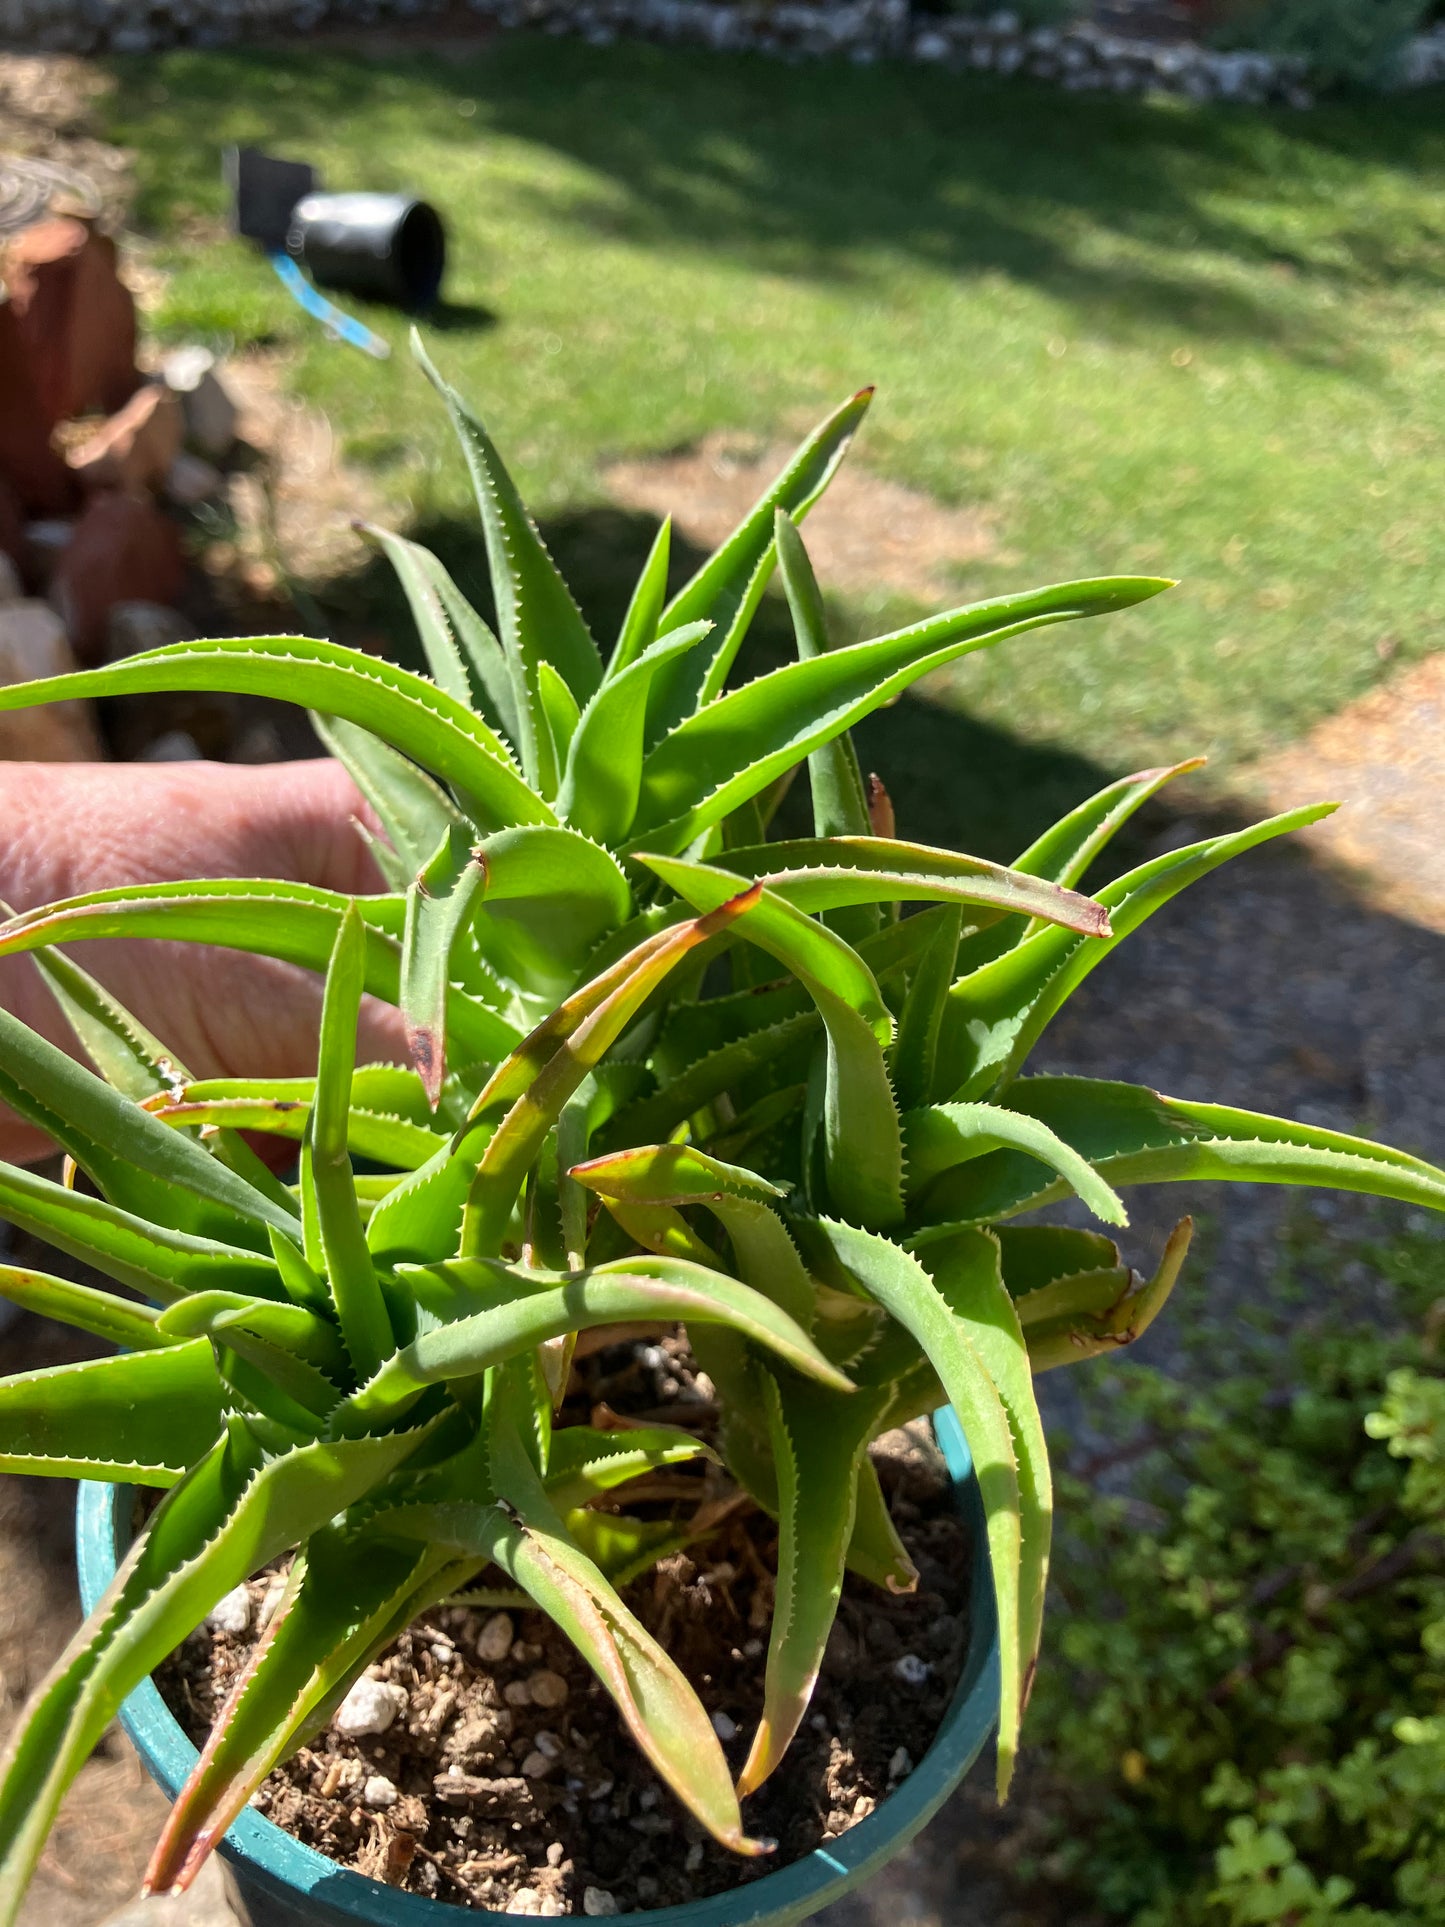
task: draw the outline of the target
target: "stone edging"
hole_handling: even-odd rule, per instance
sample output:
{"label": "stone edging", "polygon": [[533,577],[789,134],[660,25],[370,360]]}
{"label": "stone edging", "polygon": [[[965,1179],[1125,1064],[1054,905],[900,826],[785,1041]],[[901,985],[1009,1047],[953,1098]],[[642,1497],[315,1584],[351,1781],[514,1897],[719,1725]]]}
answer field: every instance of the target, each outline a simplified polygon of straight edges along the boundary
{"label": "stone edging", "polygon": [[[1089,23],[1026,29],[1016,14],[911,16],[908,0],[467,0],[473,11],[502,25],[580,35],[596,45],[631,36],[793,56],[846,55],[861,63],[885,56],[1055,81],[1072,91],[1169,92],[1190,98],[1307,106],[1311,100],[1307,63],[1254,51],[1221,52],[1190,43],[1166,44],[1109,33]],[[365,23],[425,16],[444,0],[0,0],[0,43],[36,50],[137,53],[178,42],[216,47],[262,31],[308,31],[327,21]],[[1403,88],[1445,82],[1444,25],[1408,43],[1395,80]]]}

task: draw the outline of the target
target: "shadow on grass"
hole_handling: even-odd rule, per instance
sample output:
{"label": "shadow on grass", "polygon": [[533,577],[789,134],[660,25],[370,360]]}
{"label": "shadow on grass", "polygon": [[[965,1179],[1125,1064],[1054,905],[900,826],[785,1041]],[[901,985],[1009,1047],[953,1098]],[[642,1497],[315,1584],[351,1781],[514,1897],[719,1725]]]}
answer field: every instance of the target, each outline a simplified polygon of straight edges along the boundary
{"label": "shadow on grass", "polygon": [[[303,62],[290,47],[169,55],[161,64],[122,63],[121,131],[141,149],[142,217],[166,225],[184,209],[220,205],[210,168],[220,139],[257,137],[304,152],[319,139],[355,147],[373,187],[410,183],[434,194],[463,233],[484,231],[486,136],[500,134],[566,157],[588,172],[507,183],[510,201],[531,194],[540,220],[797,277],[895,286],[901,261],[1033,284],[1081,308],[1099,333],[1130,339],[1164,321],[1191,332],[1273,343],[1302,360],[1348,368],[1354,357],[1345,316],[1302,311],[1295,284],[1334,292],[1441,283],[1441,235],[1414,198],[1376,193],[1377,219],[1352,221],[1338,201],[1360,166],[1403,177],[1445,173],[1439,94],[1335,105],[1304,114],[1192,108],[1171,100],[1082,98],[1033,84],[895,65],[806,64],[627,43],[606,49],[516,34],[444,49],[387,37],[375,48],[310,42]],[[411,180],[417,144],[429,148],[436,179]]]}

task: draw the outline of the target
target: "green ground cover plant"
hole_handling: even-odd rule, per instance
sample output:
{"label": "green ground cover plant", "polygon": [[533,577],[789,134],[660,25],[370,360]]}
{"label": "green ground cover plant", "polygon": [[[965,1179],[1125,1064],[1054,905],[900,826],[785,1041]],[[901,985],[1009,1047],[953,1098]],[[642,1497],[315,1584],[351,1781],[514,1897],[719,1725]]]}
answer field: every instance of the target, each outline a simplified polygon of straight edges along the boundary
{"label": "green ground cover plant", "polygon": [[[1105,774],[1203,753],[1218,784],[1442,640],[1431,565],[1445,508],[1442,428],[1445,123],[1439,92],[1287,112],[1075,97],[1056,89],[893,64],[786,63],[690,50],[500,35],[481,47],[335,44],[168,56],[120,64],[109,129],[135,150],[140,218],[169,277],[155,320],[164,332],[236,345],[269,336],[296,354],[294,379],[389,498],[391,519],[439,550],[475,597],[465,499],[392,314],[366,311],[399,351],[385,367],[333,346],[291,306],[254,253],[222,238],[219,144],[248,139],[314,159],[331,183],[408,187],[433,197],[451,224],[453,267],[436,340],[462,389],[487,398],[488,412],[598,633],[613,633],[654,531],[647,518],[605,510],[598,462],[673,450],[716,430],[770,443],[867,378],[881,385],[862,460],[874,471],[983,516],[997,546],[959,584],[970,598],[1111,566],[1179,576],[1181,588],[1148,616],[1126,612],[1079,649],[1026,648],[934,677],[928,694],[1016,737],[1111,761]],[[944,599],[930,590],[917,607],[829,585],[842,635],[874,633]],[[334,623],[378,578],[316,586]],[[1045,825],[1006,823],[984,853],[1004,858]]]}
{"label": "green ground cover plant", "polygon": [[[0,1293],[121,1343],[117,1357],[0,1381],[0,1468],[152,1485],[165,1491],[101,1602],[37,1692],[0,1773],[0,1921],[11,1922],[65,1788],[125,1697],[236,1584],[295,1549],[283,1599],[225,1707],[154,1856],[150,1887],[183,1886],[276,1761],[324,1723],[379,1650],[437,1601],[513,1587],[550,1614],[592,1666],[657,1774],[717,1840],[755,1855],[739,1803],[778,1768],[808,1708],[847,1569],[897,1591],[917,1582],[867,1451],[880,1433],[951,1403],[969,1441],[983,1505],[1001,1656],[996,1787],[1007,1793],[1041,1640],[1054,1500],[1034,1375],[1127,1345],[1158,1315],[1187,1254],[1188,1218],[1139,1272],[1104,1232],[1013,1220],[1067,1198],[1111,1228],[1128,1223],[1119,1187],[1197,1179],[1328,1186],[1445,1210],[1445,1171],[1361,1138],[1113,1081],[1022,1073],[1055,1014],[1112,949],[1195,880],[1329,811],[1326,803],[1167,851],[1085,896],[1079,880],[1138,808],[1192,765],[1144,769],[1081,802],[1007,867],[897,837],[887,788],[859,766],[849,727],[935,669],[1029,633],[1137,607],[1171,585],[1152,576],[1094,577],[968,604],[853,644],[833,636],[799,527],[838,470],[873,395],[860,390],[823,419],[734,532],[671,597],[665,522],[605,659],[480,420],[421,353],[471,472],[499,625],[494,633],[429,550],[376,528],[409,602],[431,677],[329,642],[290,636],[198,640],[0,691],[0,709],[174,688],[271,693],[303,704],[374,810],[382,892],[351,899],[295,883],[218,879],[101,890],[0,923],[0,954],[35,954],[98,1076],[0,1012],[0,1097],[64,1148],[86,1187],[0,1165],[0,1211],[142,1298],[0,1266]],[[616,1589],[701,1527],[614,1512],[633,1476],[719,1453],[740,1489],[778,1524],[778,1574],[760,1720],[736,1784],[701,1702]],[[85,939],[152,935],[251,950],[326,974],[315,1077],[198,1082],[63,952]],[[579,1332],[683,1323],[723,1414],[716,1449],[680,1428],[612,1431],[555,1423]],[[776,571],[795,627],[792,660],[736,682],[754,612]],[[412,1066],[356,1066],[356,1020],[365,991],[400,1005]],[[238,1132],[299,1141],[297,1182],[281,1183]],[[805,775],[811,834],[771,835],[785,790]]]}
{"label": "green ground cover plant", "polygon": [[[1308,1278],[1322,1266],[1339,1268],[1344,1254],[1306,1247],[1296,1282],[1258,1315],[1232,1367],[1200,1388],[1130,1364],[1109,1385],[1105,1454],[1128,1462],[1128,1495],[1100,1501],[1096,1476],[1060,1478],[1063,1524],[1054,1568],[1062,1617],[1036,1708],[1055,1788],[1050,1863],[1107,1912],[1146,1927],[1248,1927],[1271,1921],[1302,1927],[1432,1927],[1445,1917],[1445,1487],[1445,1245],[1419,1233],[1354,1259],[1371,1316],[1348,1321],[1311,1314]],[[1091,1386],[1084,1407],[1102,1418]]]}

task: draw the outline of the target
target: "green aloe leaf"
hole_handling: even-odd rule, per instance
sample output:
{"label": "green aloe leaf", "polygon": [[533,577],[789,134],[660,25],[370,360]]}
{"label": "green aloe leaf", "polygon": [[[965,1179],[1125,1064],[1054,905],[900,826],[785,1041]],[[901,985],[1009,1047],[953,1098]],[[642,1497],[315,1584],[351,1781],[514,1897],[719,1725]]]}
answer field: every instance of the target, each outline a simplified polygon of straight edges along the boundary
{"label": "green aloe leaf", "polygon": [[164,1487],[171,1486],[213,1446],[222,1426],[222,1389],[210,1345],[203,1340],[158,1346],[152,1336],[150,1349],[15,1374],[0,1382],[0,1471],[91,1478]]}
{"label": "green aloe leaf", "polygon": [[31,1172],[0,1162],[0,1217],[162,1303],[190,1290],[214,1286],[281,1298],[285,1293],[274,1261],[255,1252],[191,1234],[167,1230],[96,1197],[62,1186]]}
{"label": "green aloe leaf", "polygon": [[877,1473],[870,1459],[864,1456],[857,1473],[854,1523],[846,1555],[848,1569],[890,1592],[897,1594],[913,1592],[920,1576],[891,1518]]}
{"label": "green aloe leaf", "polygon": [[[521,1186],[565,1104],[651,995],[689,951],[706,943],[755,906],[760,893],[755,887],[731,896],[708,914],[647,941],[581,991],[541,1025],[497,1071],[477,1099],[473,1116],[483,1121],[509,1099],[514,1100],[477,1157],[463,1225],[462,1252],[469,1257],[489,1255],[499,1247]],[[470,1131],[459,1135],[456,1157],[463,1162],[473,1156]]]}
{"label": "green aloe leaf", "polygon": [[493,1479],[510,1507],[457,1505],[419,1508],[418,1528],[428,1540],[444,1542],[450,1525],[455,1546],[490,1558],[547,1613],[575,1645],[613,1699],[633,1739],[667,1785],[714,1837],[737,1853],[767,1852],[767,1844],[745,1837],[726,1760],[708,1716],[674,1661],[633,1616],[600,1569],[572,1542],[515,1435],[499,1437],[493,1429]]}
{"label": "green aloe leaf", "polygon": [[146,1872],[143,1893],[179,1893],[189,1886],[206,1858],[268,1774],[306,1734],[322,1728],[370,1659],[420,1613],[463,1583],[476,1562],[458,1562],[452,1553],[389,1538],[382,1528],[363,1526],[359,1529],[325,1528],[313,1535],[293,1566],[282,1600],[220,1711],[194,1768],[178,1795]]}
{"label": "green aloe leaf", "polygon": [[347,1139],[357,1024],[364,979],[365,937],[360,915],[353,905],[342,918],[326,982],[320,1029],[316,1090],[302,1149],[301,1172],[303,1204],[313,1211],[319,1250],[307,1252],[308,1261],[327,1278],[348,1355],[360,1378],[370,1377],[394,1348],[395,1340],[382,1291],[373,1266],[356,1197]]}
{"label": "green aloe leaf", "polygon": [[349,1436],[408,1410],[427,1386],[474,1375],[568,1332],[617,1323],[687,1321],[730,1326],[799,1370],[843,1392],[851,1381],[825,1358],[804,1330],[766,1296],[714,1270],[678,1259],[644,1255],[596,1266],[575,1275],[529,1272],[493,1260],[464,1258],[422,1267],[399,1265],[398,1272],[422,1303],[450,1321],[424,1333],[389,1359],[335,1416],[336,1431]]}
{"label": "green aloe leaf", "polygon": [[[863,1223],[881,1228],[903,1217],[901,1140],[897,1114],[881,1046],[892,1041],[893,1020],[862,957],[837,935],[765,889],[737,933],[780,959],[804,985],[816,1004],[828,1035],[823,1140],[830,1192],[838,1208]],[[706,910],[732,892],[737,880],[725,871],[675,859],[648,856],[645,863],[696,908]]]}
{"label": "green aloe leaf", "polygon": [[671,627],[706,618],[715,623],[717,640],[709,661],[698,656],[678,666],[659,688],[653,712],[655,726],[664,729],[684,718],[724,684],[772,571],[775,513],[781,507],[800,521],[824,492],[840,464],[874,394],[870,386],[851,397],[820,423],[740,524],[700,568],[667,607],[660,626]]}
{"label": "green aloe leaf", "polygon": [[639,797],[648,697],[659,670],[696,647],[708,635],[710,625],[701,622],[674,629],[653,641],[624,668],[612,668],[583,711],[569,749],[556,803],[559,817],[588,836],[607,843],[620,843],[632,825]]}
{"label": "green aloe leaf", "polygon": [[0,1010],[0,1098],[46,1133],[93,1177],[111,1201],[171,1228],[220,1235],[241,1244],[263,1242],[268,1225],[290,1235],[297,1229],[294,1213],[215,1159],[192,1140],[168,1130],[145,1111],[4,1010]]}
{"label": "green aloe leaf", "polygon": [[407,890],[400,979],[400,1006],[405,1024],[409,1055],[433,1109],[438,1105],[446,1069],[446,1013],[453,952],[485,888],[487,875],[484,859],[468,828],[450,825],[441,843]]}
{"label": "green aloe leaf", "polygon": [[1103,940],[1084,944],[1059,928],[1043,928],[1003,956],[959,979],[951,991],[940,1032],[937,1076],[940,1087],[960,1099],[985,1096],[1015,1076],[1050,1020],[1071,994],[1123,939],[1185,888],[1223,864],[1266,841],[1321,819],[1336,807],[1330,803],[1281,814],[1244,830],[1168,853],[1110,883],[1098,893],[1112,929]]}
{"label": "green aloe leaf", "polygon": [[1069,584],[965,607],[880,638],[792,663],[713,700],[671,730],[645,760],[635,846],[676,852],[787,769],[927,674],[975,649],[992,645],[1031,628],[1128,607],[1171,585],[1153,578],[1110,578]]}
{"label": "green aloe leaf", "polygon": [[445,403],[469,466],[483,526],[502,644],[510,663],[516,700],[517,742],[527,775],[536,782],[543,774],[542,753],[551,748],[540,689],[541,665],[548,664],[557,671],[579,705],[585,702],[602,678],[601,660],[589,631],[484,427],[431,363],[414,332],[413,353]]}
{"label": "green aloe leaf", "polygon": [[22,1309],[90,1333],[127,1350],[151,1349],[173,1342],[157,1330],[157,1310],[102,1290],[27,1268],[5,1265],[0,1266],[0,1297]]}
{"label": "green aloe leaf", "polygon": [[681,1429],[667,1426],[631,1426],[621,1431],[603,1431],[587,1426],[570,1426],[553,1432],[545,1484],[549,1499],[560,1513],[568,1513],[636,1478],[675,1465],[693,1462],[702,1457],[717,1464],[717,1455],[704,1441]]}
{"label": "green aloe leaf", "polygon": [[474,820],[487,829],[554,820],[548,807],[518,774],[503,743],[476,714],[421,676],[355,650],[312,639],[279,636],[239,638],[176,644],[139,654],[107,667],[0,688],[0,713],[58,700],[192,689],[277,696],[362,726],[451,785]]}
{"label": "green aloe leaf", "polygon": [[[238,1080],[215,1080],[213,1084],[202,1080],[184,1087],[172,1103],[151,1106],[152,1114],[169,1124],[255,1131],[300,1140],[304,1135],[312,1097],[270,1091],[264,1087],[253,1095],[232,1095]],[[450,1138],[401,1117],[358,1108],[354,1104],[347,1110],[347,1147],[353,1155],[389,1164],[402,1171],[416,1169],[448,1144]],[[312,1080],[284,1080],[288,1084],[312,1084]]]}
{"label": "green aloe leaf", "polygon": [[[1019,1311],[1004,1285],[998,1241],[986,1231],[967,1231],[924,1252],[923,1263],[995,1387],[1008,1418],[1017,1459],[1021,1528],[1017,1640],[1022,1673],[1020,1711],[1027,1704],[1040,1649],[1052,1532],[1052,1485],[1047,1446],[1033,1388],[1031,1362]],[[999,1767],[1000,1795],[1006,1790],[1008,1773],[1002,1750]]]}
{"label": "green aloe leaf", "polygon": [[848,1225],[820,1219],[816,1232],[842,1266],[916,1339],[932,1363],[968,1439],[985,1513],[1000,1633],[1001,1689],[998,1765],[999,1797],[1006,1793],[1017,1748],[1024,1681],[1019,1639],[1022,1547],[1022,1527],[1019,1468],[1009,1420],[998,1391],[977,1349],[931,1278],[918,1261],[885,1238]]}
{"label": "green aloe leaf", "polygon": [[483,840],[479,853],[485,876],[485,891],[474,925],[478,948],[492,970],[527,992],[531,1000],[560,998],[572,989],[600,940],[633,916],[632,891],[616,859],[596,842],[573,828],[530,827],[500,832]]}
{"label": "green aloe leaf", "polygon": [[602,1512],[581,1509],[562,1515],[569,1541],[596,1565],[613,1588],[623,1588],[655,1567],[658,1562],[687,1547],[698,1535],[689,1524],[678,1525],[671,1519],[643,1519],[616,1512]]}
{"label": "green aloe leaf", "polygon": [[775,1065],[784,1054],[811,1038],[820,1028],[820,1019],[813,1010],[804,1011],[722,1046],[695,1061],[657,1093],[643,1097],[621,1110],[604,1132],[604,1141],[625,1143],[664,1137],[752,1072]]}
{"label": "green aloe leaf", "polygon": [[778,1580],[766,1667],[764,1708],[737,1785],[741,1797],[755,1791],[780,1763],[807,1710],[836,1613],[857,1511],[858,1479],[868,1442],[889,1401],[888,1389],[860,1389],[844,1401],[820,1388],[792,1380],[784,1389],[770,1372],[760,1374],[777,1481],[779,1533]]}
{"label": "green aloe leaf", "polygon": [[160,1313],[156,1329],[162,1337],[220,1336],[228,1343],[233,1332],[248,1332],[340,1379],[347,1373],[348,1356],[340,1335],[331,1320],[301,1305],[248,1297],[244,1294],[212,1290],[188,1295]]}
{"label": "green aloe leaf", "polygon": [[[1356,1137],[1243,1110],[1168,1098],[1143,1086],[1082,1078],[1037,1076],[1019,1080],[1008,1092],[1007,1107],[1042,1124],[1091,1164],[1102,1178],[1120,1186],[1190,1180],[1309,1185],[1386,1197],[1436,1210],[1445,1208],[1445,1173],[1424,1161]],[[948,1223],[977,1223],[1009,1216],[1064,1195],[1068,1186],[1025,1152],[998,1149],[935,1180],[926,1205],[934,1227],[920,1231],[909,1241],[918,1246],[947,1233]]]}
{"label": "green aloe leaf", "polygon": [[1123,1280],[1128,1268],[1121,1265],[1118,1245],[1105,1233],[1055,1225],[1001,1226],[993,1230],[999,1242],[1005,1285],[1016,1299],[1065,1277],[1107,1269],[1115,1269]]}
{"label": "green aloe leaf", "polygon": [[[807,759],[815,832],[819,838],[869,835],[870,823],[867,794],[851,737],[845,732],[813,751]],[[780,507],[775,516],[775,546],[800,660],[823,655],[832,647],[822,596],[804,544],[793,520]],[[830,912],[826,921],[846,939],[855,942],[877,930],[880,919],[877,904],[865,904]]]}
{"label": "green aloe leaf", "polygon": [[1066,1182],[1095,1215],[1107,1223],[1125,1224],[1129,1221],[1121,1200],[1088,1161],[1040,1120],[1004,1105],[948,1104],[908,1113],[903,1120],[907,1157],[908,1190],[914,1214],[926,1222],[933,1216],[929,1187],[938,1178],[996,1150],[1010,1148],[1049,1166]]}
{"label": "green aloe leaf", "polygon": [[539,785],[550,802],[555,799],[581,714],[580,705],[558,670],[549,662],[544,661],[538,664],[538,691],[549,751]]}
{"label": "green aloe leaf", "polygon": [[676,1206],[695,1205],[710,1211],[728,1233],[737,1269],[744,1282],[768,1296],[808,1332],[814,1319],[814,1290],[796,1247],[769,1202],[784,1195],[782,1188],[741,1167],[732,1166],[692,1146],[670,1143],[636,1147],[574,1166],[570,1175],[609,1203]]}
{"label": "green aloe leaf", "polygon": [[125,1698],[196,1625],[226,1592],[360,1498],[416,1449],[420,1433],[305,1445],[268,1460],[246,1421],[232,1418],[217,1442],[169,1492],[120,1568],[100,1603],[36,1691],[0,1768],[0,1927],[12,1927],[26,1885],[66,1789]]}
{"label": "green aloe leaf", "polygon": [[[180,884],[143,885],[85,894],[13,918],[0,926],[0,955],[33,950],[50,943],[151,935],[173,940],[213,944],[273,957],[323,974],[335,943],[340,922],[352,898],[303,884],[206,878]],[[400,1001],[400,939],[404,926],[404,900],[387,896],[356,900],[366,928],[365,989],[393,1006]],[[491,1061],[515,1045],[517,1031],[495,1012],[454,988],[448,994],[447,1032],[470,1061]]]}
{"label": "green aloe leaf", "polygon": [[1179,1277],[1192,1238],[1193,1222],[1186,1216],[1172,1231],[1155,1273],[1148,1279],[1122,1265],[1061,1275],[1016,1297],[1017,1311],[1028,1346],[1031,1369],[1035,1374],[1116,1350],[1140,1338],[1162,1309]]}
{"label": "green aloe leaf", "polygon": [[[974,912],[969,922],[979,925],[1012,912],[1058,925],[1091,937],[1109,935],[1109,916],[1096,900],[983,860],[948,851],[865,834],[780,842],[720,852],[713,862],[743,877],[761,879],[769,890],[810,915],[870,902],[923,901],[965,904]],[[656,868],[656,860],[640,854],[638,860]]]}
{"label": "green aloe leaf", "polygon": [[122,1097],[139,1104],[155,1094],[171,1091],[188,1074],[166,1047],[93,978],[60,952],[41,948],[32,953],[45,982],[84,1051],[106,1083]]}
{"label": "green aloe leaf", "polygon": [[672,519],[668,515],[660,525],[628,606],[615,647],[604,672],[604,682],[615,678],[632,665],[656,640],[660,632],[660,622],[666,598],[666,588],[671,549]]}
{"label": "green aloe leaf", "polygon": [[[103,1079],[119,1094],[154,1111],[153,1098],[171,1094],[189,1074],[177,1058],[97,981],[61,952],[43,947],[31,952],[42,976],[81,1046]],[[291,1217],[296,1209],[288,1193],[240,1136],[230,1130],[216,1130],[206,1140],[206,1150]]]}
{"label": "green aloe leaf", "polygon": [[401,893],[437,846],[448,826],[464,820],[441,786],[414,763],[367,730],[353,724],[312,712],[310,720],[325,747],[342,763],[376,816],[390,844],[390,851],[372,844],[391,888]]}
{"label": "green aloe leaf", "polygon": [[433,678],[440,687],[462,704],[488,712],[512,744],[519,742],[515,692],[507,660],[498,639],[468,601],[438,558],[422,545],[375,526],[363,524],[363,532],[382,548],[393,566],[408,601]]}
{"label": "green aloe leaf", "polygon": [[[1026,849],[1010,868],[1064,886],[1076,886],[1123,825],[1166,784],[1202,768],[1205,758],[1193,758],[1173,766],[1148,769],[1110,784],[1070,812]],[[1031,932],[1027,919],[1011,917],[967,938],[954,975],[965,974],[1009,950]]]}
{"label": "green aloe leaf", "polygon": [[899,1021],[898,1038],[893,1060],[893,1077],[899,1100],[906,1110],[926,1106],[935,1094],[935,1076],[938,1038],[946,1003],[954,976],[962,926],[962,909],[953,906],[940,917],[934,934],[911,978]]}

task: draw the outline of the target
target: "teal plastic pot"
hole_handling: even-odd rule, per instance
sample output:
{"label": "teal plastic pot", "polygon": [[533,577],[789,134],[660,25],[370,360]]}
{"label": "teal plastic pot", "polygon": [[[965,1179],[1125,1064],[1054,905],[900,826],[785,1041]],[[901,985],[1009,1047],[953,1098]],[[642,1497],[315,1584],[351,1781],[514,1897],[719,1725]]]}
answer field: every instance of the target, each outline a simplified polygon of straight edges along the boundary
{"label": "teal plastic pot", "polygon": [[[967,1447],[953,1412],[939,1412],[934,1423],[962,1508],[974,1528],[970,1642],[960,1683],[934,1744],[918,1767],[873,1813],[842,1836],[770,1875],[687,1906],[619,1916],[633,1927],[780,1927],[812,1916],[881,1870],[931,1818],[977,1758],[996,1721],[1000,1688],[997,1627],[979,1494]],[[234,1823],[221,1845],[234,1901],[252,1927],[457,1927],[465,1912],[447,1904],[393,1890],[335,1864],[248,1809]],[[80,1594],[88,1615],[113,1577],[129,1529],[130,1489],[88,1482],[79,1488],[77,1546]],[[197,1760],[197,1753],[149,1679],[125,1701],[120,1718],[150,1775],[172,1799]]]}

